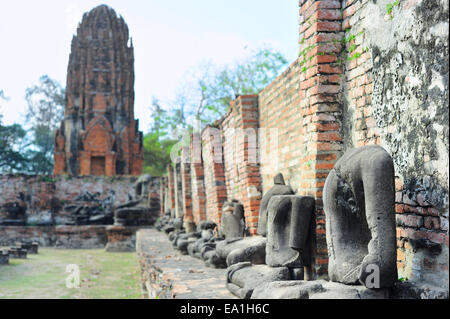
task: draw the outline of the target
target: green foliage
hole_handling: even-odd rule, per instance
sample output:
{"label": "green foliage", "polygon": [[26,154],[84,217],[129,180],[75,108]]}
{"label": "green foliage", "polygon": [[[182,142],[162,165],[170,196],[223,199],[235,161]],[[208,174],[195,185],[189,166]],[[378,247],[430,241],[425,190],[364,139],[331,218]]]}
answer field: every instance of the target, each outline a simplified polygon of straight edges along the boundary
{"label": "green foliage", "polygon": [[[23,147],[25,142],[25,138],[26,132],[20,124],[6,125],[2,125],[2,116],[0,113],[0,173],[5,172],[11,173],[21,169],[26,165],[27,159],[22,155],[20,151]],[[4,90],[0,90],[0,100],[8,100],[9,98],[5,96]]]}
{"label": "green foliage", "polygon": [[[230,101],[236,98],[240,95],[249,94],[256,94],[272,82],[288,62],[282,54],[270,49],[264,48],[253,52],[246,58],[231,65],[227,65],[219,67],[208,62],[204,62],[188,73],[180,83],[176,98],[170,105],[172,115],[178,121],[177,125],[188,129],[187,118],[192,118],[203,124],[212,122],[218,119],[228,111]],[[181,112],[181,114],[176,114],[176,112]]]}
{"label": "green foliage", "polygon": [[393,18],[393,11],[394,7],[399,5],[400,1],[401,0],[395,0],[394,2],[390,3],[389,2],[386,6],[386,11],[392,21]]}
{"label": "green foliage", "polygon": [[152,175],[153,176],[162,176],[165,174],[167,166],[171,161],[170,156],[170,152],[172,148],[176,141],[169,139],[164,139],[160,141],[158,134],[154,132],[151,132],[145,135],[143,143],[144,151],[144,156],[143,173]]}
{"label": "green foliage", "polygon": [[319,45],[317,44],[311,44],[313,45],[308,45],[300,51],[299,55],[302,59],[299,61],[299,65],[302,67],[301,70],[302,73],[306,73],[306,71],[312,66],[306,64],[312,60],[315,56],[324,54],[324,52],[319,52],[314,55],[307,57],[308,53]]}
{"label": "green foliage", "polygon": [[32,133],[31,147],[26,152],[29,159],[28,171],[38,174],[51,174],[53,170],[53,160],[54,142],[53,138],[56,130],[63,118],[64,114],[64,107],[65,91],[59,83],[48,76],[44,75],[39,80],[39,84],[27,88],[25,96],[28,104],[28,108],[26,116],[27,121],[31,126],[30,132]]}
{"label": "green foliage", "polygon": [[[63,118],[63,111],[65,95],[64,90],[58,82],[45,75],[39,79],[39,84],[30,87],[26,89],[25,96],[28,106],[26,117],[26,122],[27,126],[26,130],[19,124],[15,124],[8,126],[2,125],[0,116],[0,172],[20,172],[38,174],[51,174],[53,170],[54,133],[56,128],[60,123]],[[3,89],[0,92],[0,98],[6,100]]]}
{"label": "green foliage", "polygon": [[0,115],[0,172],[13,172],[24,169],[26,167],[27,159],[20,151],[24,142],[26,131],[19,124],[15,124],[6,126],[2,125]]}
{"label": "green foliage", "polygon": [[[244,94],[257,94],[275,79],[288,62],[281,53],[264,48],[253,52],[246,58],[233,64],[219,67],[209,62],[204,62],[188,72],[179,84],[174,100],[167,102],[166,109],[162,108],[158,99],[154,97],[152,103],[151,111],[153,124],[149,133],[144,136],[144,165],[143,172],[155,176],[160,176],[165,173],[167,165],[171,163],[170,154],[174,145],[180,146],[179,141],[184,132],[191,132],[195,129],[201,129],[206,123],[210,124],[224,115],[228,110],[231,101]],[[183,145],[188,145],[189,141],[183,141]]]}
{"label": "green foliage", "polygon": [[51,129],[58,127],[64,116],[64,112],[65,90],[57,81],[52,79],[47,74],[40,77],[38,85],[34,85],[26,89],[25,98],[28,104],[28,108],[26,116],[28,122],[35,126],[43,125]]}

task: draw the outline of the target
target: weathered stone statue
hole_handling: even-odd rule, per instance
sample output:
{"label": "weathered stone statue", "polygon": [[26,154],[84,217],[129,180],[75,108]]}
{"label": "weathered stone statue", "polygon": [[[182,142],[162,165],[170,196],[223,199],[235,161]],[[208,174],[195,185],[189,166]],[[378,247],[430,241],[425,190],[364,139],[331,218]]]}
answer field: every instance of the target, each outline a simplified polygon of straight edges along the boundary
{"label": "weathered stone statue", "polygon": [[135,197],[138,199],[148,199],[150,191],[151,176],[149,174],[145,174],[140,176],[136,182],[134,187],[135,191]]}
{"label": "weathered stone statue", "polygon": [[[271,198],[267,209],[268,213],[267,230],[266,261],[267,265],[273,267],[288,267],[292,273],[290,278],[311,280],[312,274],[311,267],[312,237],[314,234],[314,217],[315,201],[313,197],[307,196],[283,195],[278,195]],[[302,267],[304,267],[304,273]]]}
{"label": "weathered stone statue", "polygon": [[284,178],[282,174],[278,173],[274,178],[274,185],[267,193],[263,195],[260,206],[260,209],[257,232],[259,235],[266,236],[267,232],[267,208],[270,200],[273,196],[278,195],[294,195],[294,192],[291,187],[285,184]]}
{"label": "weathered stone statue", "polygon": [[[289,280],[304,278],[301,269],[302,264],[299,254],[303,247],[296,250],[289,250],[289,230],[285,235],[284,228],[290,229],[291,209],[283,210],[283,205],[279,214],[275,201],[272,208],[268,207],[273,197],[279,195],[293,195],[294,193],[290,186],[285,185],[283,176],[280,172],[274,179],[274,185],[263,197],[261,202],[257,233],[261,236],[254,236],[240,240],[225,241],[217,245],[217,254],[221,257],[225,256],[227,263],[227,288],[235,295],[241,298],[250,298],[256,286],[269,282]],[[293,232],[292,236],[293,246],[297,248],[302,244],[303,237],[299,237]],[[270,236],[268,236],[268,225],[276,220],[277,224],[270,229]],[[310,258],[310,252],[303,251],[305,261]],[[280,230],[284,232],[279,236],[275,233]],[[267,248],[270,239],[272,247]],[[283,255],[279,261],[277,254]],[[305,266],[310,267],[310,263],[306,262]],[[271,254],[268,260],[267,251]],[[275,212],[270,214],[270,209]]]}
{"label": "weathered stone statue", "polygon": [[274,185],[262,198],[260,209],[257,234],[261,236],[255,236],[244,238],[240,241],[237,239],[232,239],[219,243],[216,250],[219,257],[225,258],[228,266],[238,263],[247,261],[253,264],[264,264],[266,256],[266,244],[267,240],[265,237],[267,233],[267,208],[270,200],[273,196],[280,195],[293,195],[294,193],[290,186],[285,185],[283,175],[280,173],[274,177]]}
{"label": "weathered stone statue", "polygon": [[221,225],[221,229],[219,234],[226,239],[237,238],[243,238],[245,229],[244,206],[236,201],[231,202],[225,202],[222,209]]}
{"label": "weathered stone statue", "polygon": [[135,196],[131,200],[124,204],[116,207],[114,213],[114,225],[106,227],[108,242],[106,246],[106,251],[135,251],[136,235],[137,226],[146,226],[154,224],[158,216],[160,209],[159,196],[153,196],[152,189],[153,180],[151,176],[146,174],[139,177],[134,186],[135,192]]}
{"label": "weathered stone statue", "polygon": [[[159,200],[152,196],[151,195],[151,187],[152,179],[150,175],[146,174],[139,177],[134,187],[135,191],[135,195],[134,198],[126,203],[116,207],[114,214],[114,225],[119,226],[129,226],[150,225],[154,223],[159,213]],[[157,204],[153,202],[157,200]]]}
{"label": "weathered stone statue", "polygon": [[334,168],[327,177],[324,189],[324,208],[326,216],[326,233],[329,256],[329,264],[328,268],[329,276],[332,281],[348,284],[355,284],[360,283],[369,288],[380,288],[392,286],[397,279],[396,256],[396,235],[394,203],[395,199],[394,170],[393,162],[390,156],[381,146],[371,145],[353,149],[345,153],[337,162]]}
{"label": "weathered stone statue", "polygon": [[0,207],[0,225],[9,226],[21,226],[25,225],[26,219],[26,204],[22,201],[19,202],[7,203]]}

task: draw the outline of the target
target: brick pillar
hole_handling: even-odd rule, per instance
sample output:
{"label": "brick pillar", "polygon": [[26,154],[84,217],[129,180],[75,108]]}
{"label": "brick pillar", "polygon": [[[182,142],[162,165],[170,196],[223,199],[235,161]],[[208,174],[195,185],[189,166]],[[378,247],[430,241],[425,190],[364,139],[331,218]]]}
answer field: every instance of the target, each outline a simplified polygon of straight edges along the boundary
{"label": "brick pillar", "polygon": [[183,215],[183,202],[182,187],[181,162],[180,164],[179,162],[175,164],[174,175],[174,186],[175,208],[175,214],[177,218],[181,218]]}
{"label": "brick pillar", "polygon": [[60,175],[65,173],[66,172],[65,153],[63,152],[54,151],[54,175]]}
{"label": "brick pillar", "polygon": [[227,189],[227,193],[230,199],[236,199],[244,205],[246,223],[250,230],[251,234],[255,234],[257,228],[259,213],[259,208],[261,197],[261,187],[262,181],[260,173],[258,150],[258,129],[259,125],[258,114],[258,95],[242,95],[230,104],[230,110],[224,119],[221,124],[222,131],[225,138],[224,145],[225,172]]}
{"label": "brick pillar", "polygon": [[168,191],[169,203],[169,207],[166,208],[168,209],[175,209],[175,189],[174,172],[173,168],[170,164],[167,166],[168,174]]}
{"label": "brick pillar", "polygon": [[191,165],[190,146],[183,146],[181,152],[181,169],[182,191],[183,209],[184,219],[184,223],[193,222],[192,201],[191,176]]}
{"label": "brick pillar", "polygon": [[316,275],[319,276],[327,273],[328,258],[325,231],[325,218],[322,199],[325,180],[329,172],[333,167],[342,149],[342,139],[340,131],[341,106],[340,97],[340,80],[342,73],[342,67],[339,62],[342,49],[341,40],[343,36],[341,29],[342,23],[341,2],[330,0],[300,0],[300,50],[299,61],[301,69],[300,82],[301,99],[300,104],[300,112],[304,121],[300,124],[304,137],[304,152],[300,157],[300,186],[298,191],[299,195],[310,195],[316,198],[316,235],[313,261]]}
{"label": "brick pillar", "polygon": [[220,225],[221,216],[223,203],[227,200],[227,195],[225,183],[224,168],[223,161],[222,138],[220,130],[212,126],[207,126],[202,132],[202,152],[204,167],[206,202],[206,211],[207,219],[213,221],[219,225]]}
{"label": "brick pillar", "polygon": [[116,160],[117,156],[115,152],[109,152],[105,157],[105,175],[108,176],[115,176],[116,174]]}
{"label": "brick pillar", "polygon": [[193,133],[191,137],[191,180],[192,202],[192,206],[193,222],[197,225],[202,221],[206,221],[206,196],[204,182],[204,173],[201,150],[202,151],[201,139],[201,135],[198,133]]}
{"label": "brick pillar", "polygon": [[160,180],[160,188],[159,193],[161,206],[160,204],[160,216],[163,216],[166,210],[166,199],[167,193],[166,195],[167,178],[165,177],[161,177]]}

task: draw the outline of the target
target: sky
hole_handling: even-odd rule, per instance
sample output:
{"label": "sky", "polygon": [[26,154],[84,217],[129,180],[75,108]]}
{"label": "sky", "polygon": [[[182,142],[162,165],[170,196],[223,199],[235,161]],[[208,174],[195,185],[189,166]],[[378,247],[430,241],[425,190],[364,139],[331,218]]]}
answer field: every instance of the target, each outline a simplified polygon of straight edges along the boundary
{"label": "sky", "polygon": [[0,8],[0,88],[9,99],[6,101],[0,100],[0,113],[4,124],[23,123],[26,109],[25,92],[26,88],[38,83],[40,76],[46,74],[65,86],[71,40],[84,13],[101,4],[107,4],[123,17],[128,25],[130,35],[133,39],[135,58],[135,117],[140,119],[140,130],[147,131],[151,115],[149,109],[153,95],[164,101],[172,98],[179,82],[188,71],[203,61],[210,61],[218,65],[224,65],[244,57],[252,50],[264,46],[268,46],[283,53],[290,63],[298,56],[298,0],[123,0],[109,1],[81,0],[77,1],[55,0],[21,0],[9,1],[1,0]]}

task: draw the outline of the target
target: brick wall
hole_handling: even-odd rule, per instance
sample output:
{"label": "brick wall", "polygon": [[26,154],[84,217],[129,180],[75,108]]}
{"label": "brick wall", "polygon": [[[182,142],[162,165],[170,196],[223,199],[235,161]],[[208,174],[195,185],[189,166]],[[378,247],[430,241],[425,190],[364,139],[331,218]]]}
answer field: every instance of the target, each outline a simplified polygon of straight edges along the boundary
{"label": "brick wall", "polygon": [[190,169],[192,168],[190,163],[191,159],[190,152],[190,145],[188,146],[184,146],[181,151],[181,170],[182,192],[182,199],[183,207],[184,223],[189,222],[193,222],[192,201],[191,173]]}
{"label": "brick wall", "polygon": [[167,193],[168,198],[168,202],[169,206],[166,208],[171,210],[174,209],[175,209],[175,188],[174,171],[173,167],[170,165],[167,166],[168,176],[168,195]]}
{"label": "brick wall", "polygon": [[160,208],[160,215],[163,216],[166,211],[167,207],[167,190],[166,192],[167,184],[167,177],[161,177],[160,188],[159,192]]}
{"label": "brick wall", "polygon": [[98,226],[90,225],[88,226],[4,226],[0,226],[0,246],[15,246],[15,242],[37,241],[40,246],[49,247],[53,247],[69,249],[100,249],[104,248],[107,242],[107,237],[106,226]]}
{"label": "brick wall", "polygon": [[207,220],[211,220],[220,225],[223,204],[227,199],[227,193],[225,181],[225,177],[223,160],[222,137],[221,132],[217,127],[207,126],[202,132],[201,136],[202,140],[202,154],[204,174],[204,182],[206,198],[206,214]]}
{"label": "brick wall", "polygon": [[[242,96],[231,103],[229,112],[219,121],[221,133],[215,138],[208,132],[217,126],[207,128],[202,133],[201,161],[191,165],[192,196],[194,220],[204,200],[198,187],[204,172],[207,218],[219,222],[223,200],[237,199],[244,204],[246,216],[253,233],[257,220],[256,213],[260,198],[252,200],[247,196],[246,186],[254,186],[263,193],[273,187],[273,176],[280,171],[297,194],[313,196],[316,200],[316,229],[313,260],[316,277],[326,275],[328,262],[325,235],[325,217],[322,200],[324,183],[329,172],[343,153],[351,148],[378,143],[392,155],[396,174],[396,213],[399,276],[448,288],[448,139],[448,106],[443,102],[448,100],[448,30],[448,5],[428,7],[425,2],[411,0],[398,2],[389,13],[386,8],[394,2],[387,0],[300,0],[299,57],[279,76],[256,96]],[[248,163],[248,140],[241,139],[232,132],[236,128],[258,128],[259,166]],[[213,156],[220,161],[214,164]],[[214,146],[218,152],[213,155]]]}
{"label": "brick wall", "polygon": [[206,196],[204,180],[204,172],[202,158],[202,154],[201,135],[198,133],[193,133],[191,136],[191,178],[192,202],[192,206],[193,222],[197,225],[202,221],[206,221]]}
{"label": "brick wall", "polygon": [[134,188],[133,186],[137,179],[136,177],[100,177],[96,176],[76,177],[72,177],[59,175],[54,177],[48,176],[26,175],[0,175],[0,212],[3,205],[10,203],[17,203],[21,206],[25,206],[27,216],[38,214],[45,211],[51,211],[55,214],[58,214],[64,206],[70,204],[78,196],[88,192],[92,194],[98,193],[98,199],[102,200],[113,195],[115,205],[122,204],[129,200],[129,195],[134,196]]}
{"label": "brick wall", "polygon": [[174,191],[175,209],[175,213],[176,217],[181,218],[183,215],[183,197],[182,182],[181,163],[179,162],[175,164],[174,165]]}
{"label": "brick wall", "polygon": [[373,87],[373,80],[372,73],[373,63],[370,51],[370,43],[364,27],[365,13],[365,7],[369,1],[359,1],[351,0],[343,1],[342,22],[342,30],[345,32],[342,38],[344,47],[340,57],[344,70],[344,75],[342,87],[343,95],[343,103],[345,115],[342,120],[351,124],[346,126],[349,132],[345,132],[348,144],[357,147],[372,144],[380,144],[379,128],[376,126],[376,122],[372,115],[371,103]]}
{"label": "brick wall", "polygon": [[[395,165],[397,241],[398,246],[397,255],[399,276],[410,279],[448,288],[448,172],[448,121],[448,107],[442,101],[448,98],[448,93],[434,89],[430,78],[448,77],[448,60],[442,61],[440,56],[448,54],[448,46],[436,45],[448,36],[448,32],[440,33],[432,30],[448,18],[448,7],[437,5],[431,10],[419,1],[400,1],[389,14],[386,8],[393,1],[342,0],[342,30],[346,30],[343,38],[345,47],[341,54],[344,73],[342,88],[343,115],[341,131],[344,137],[344,149],[371,144],[380,144],[391,154]],[[432,132],[440,126],[447,127],[447,137]],[[435,63],[440,63],[442,67],[434,68]],[[433,46],[434,50],[428,51],[428,46]],[[422,109],[415,107],[422,104]]]}
{"label": "brick wall", "polygon": [[309,195],[316,198],[316,229],[313,262],[316,276],[325,275],[327,271],[328,257],[325,234],[325,217],[322,200],[322,190],[327,176],[342,152],[342,138],[340,120],[342,112],[340,91],[343,69],[339,61],[339,56],[342,49],[341,38],[343,33],[341,29],[341,5],[339,1],[300,1],[300,21],[299,58],[271,84],[259,94],[260,127],[264,129],[261,147],[261,167],[264,192],[273,187],[273,176],[279,172],[283,173],[286,181],[298,195]]}
{"label": "brick wall", "polygon": [[258,113],[258,95],[242,95],[232,102],[228,113],[223,119],[221,123],[221,128],[224,139],[223,144],[226,187],[229,200],[235,199],[244,205],[245,219],[251,234],[256,234],[261,196],[261,178],[259,166],[258,145],[258,130],[259,126]]}

